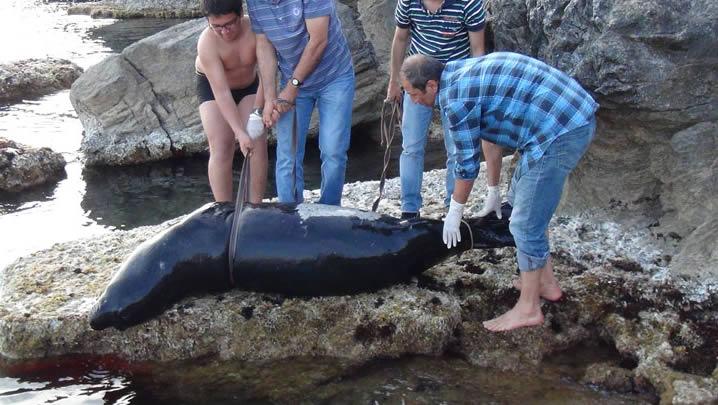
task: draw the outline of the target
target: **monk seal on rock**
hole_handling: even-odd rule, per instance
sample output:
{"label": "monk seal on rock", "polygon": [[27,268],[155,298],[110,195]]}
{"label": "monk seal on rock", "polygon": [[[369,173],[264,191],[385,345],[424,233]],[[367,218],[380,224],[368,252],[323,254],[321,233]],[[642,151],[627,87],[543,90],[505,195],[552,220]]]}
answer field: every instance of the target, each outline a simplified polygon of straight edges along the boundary
{"label": "monk seal on rock", "polygon": [[457,248],[447,249],[442,240],[442,220],[423,218],[407,220],[355,209],[317,204],[286,204],[266,203],[245,205],[236,224],[236,239],[234,260],[230,263],[228,254],[235,207],[232,203],[210,203],[190,214],[182,221],[141,244],[124,262],[92,309],[90,316],[90,326],[97,330],[113,327],[123,330],[156,316],[183,298],[195,294],[224,291],[234,288],[299,296],[343,295],[376,290],[408,280],[452,255],[473,248],[491,248],[515,245],[508,227],[510,208],[506,206],[502,221],[493,216],[467,220],[468,226],[462,226],[462,240]]}

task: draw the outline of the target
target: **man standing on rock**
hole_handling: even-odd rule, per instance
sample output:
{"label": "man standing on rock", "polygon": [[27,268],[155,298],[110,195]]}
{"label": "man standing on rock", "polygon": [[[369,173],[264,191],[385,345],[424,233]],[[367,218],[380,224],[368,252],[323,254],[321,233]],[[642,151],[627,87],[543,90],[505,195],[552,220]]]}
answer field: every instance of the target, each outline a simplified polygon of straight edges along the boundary
{"label": "man standing on rock", "polygon": [[[399,0],[395,12],[396,27],[391,49],[390,78],[387,93],[387,100],[401,102],[403,106],[402,129],[402,153],[400,157],[400,167],[402,218],[418,217],[422,202],[421,190],[424,166],[424,152],[434,107],[415,104],[407,94],[402,95],[399,71],[409,46],[409,55],[420,54],[431,56],[443,63],[483,55],[485,51],[484,39],[485,13],[482,0]],[[501,147],[482,140],[482,146],[487,162],[487,168],[489,191],[484,208],[479,215],[484,216],[492,211],[501,217],[499,184],[501,164]],[[448,206],[454,183],[453,170],[455,163],[455,145],[445,136],[445,145],[447,153],[446,204]]]}
{"label": "man standing on rock", "polygon": [[563,295],[553,272],[549,249],[548,224],[559,202],[565,181],[587,149],[594,135],[597,103],[577,82],[562,72],[535,59],[514,53],[501,52],[478,58],[450,62],[445,65],[436,59],[422,55],[411,56],[402,64],[401,75],[404,88],[414,102],[433,107],[437,97],[446,133],[457,146],[456,179],[448,213],[444,221],[443,238],[449,249],[461,241],[460,226],[464,207],[479,171],[482,139],[502,146],[517,149],[521,152],[521,158],[513,176],[508,198],[513,208],[510,220],[510,229],[517,247],[517,262],[522,276],[516,286],[521,292],[518,302],[512,309],[497,318],[484,322],[484,326],[491,331],[503,331],[542,324],[544,320],[539,299],[557,300]]}
{"label": "man standing on rock", "polygon": [[[276,181],[279,202],[303,202],[303,161],[306,139],[312,112],[317,106],[319,118],[319,146],[321,154],[321,190],[320,203],[338,205],[341,201],[349,145],[355,82],[350,50],[341,29],[341,24],[336,11],[334,0],[248,0],[247,5],[253,29],[257,37],[257,52],[265,99],[263,115],[265,126],[277,125],[277,146]],[[276,74],[278,66],[281,73],[282,91],[276,96]]]}
{"label": "man standing on rock", "polygon": [[208,20],[208,26],[201,34],[197,45],[198,54],[195,64],[197,75],[197,89],[200,115],[210,148],[208,175],[211,188],[216,201],[232,201],[232,168],[236,139],[244,156],[251,156],[250,202],[261,203],[266,186],[267,166],[267,147],[263,124],[259,115],[250,113],[262,106],[264,101],[259,78],[256,72],[256,40],[248,17],[243,16],[241,0],[202,0],[201,7]]}

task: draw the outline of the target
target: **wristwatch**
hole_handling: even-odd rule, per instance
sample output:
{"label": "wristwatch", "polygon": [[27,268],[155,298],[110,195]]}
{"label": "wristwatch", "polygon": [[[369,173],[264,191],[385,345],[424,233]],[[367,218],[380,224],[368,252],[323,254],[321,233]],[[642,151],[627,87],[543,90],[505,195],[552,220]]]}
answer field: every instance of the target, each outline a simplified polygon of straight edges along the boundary
{"label": "wristwatch", "polygon": [[291,85],[298,88],[299,87],[304,83],[298,79],[294,77],[293,76],[290,80]]}

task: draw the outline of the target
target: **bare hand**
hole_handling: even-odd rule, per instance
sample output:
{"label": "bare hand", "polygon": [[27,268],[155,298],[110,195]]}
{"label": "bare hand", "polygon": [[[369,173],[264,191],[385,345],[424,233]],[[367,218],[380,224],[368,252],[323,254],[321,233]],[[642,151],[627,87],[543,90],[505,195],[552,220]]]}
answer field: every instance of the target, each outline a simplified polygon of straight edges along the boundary
{"label": "bare hand", "polygon": [[237,139],[239,143],[242,154],[246,157],[250,155],[252,151],[253,147],[253,143],[250,137],[245,133],[241,133],[237,138]]}
{"label": "bare hand", "polygon": [[282,114],[290,110],[294,107],[296,98],[298,93],[298,89],[291,85],[287,85],[280,93],[278,97],[274,103],[275,108]]}
{"label": "bare hand", "polygon": [[401,102],[402,96],[402,90],[399,83],[390,80],[387,91],[386,101],[390,101]]}
{"label": "bare hand", "polygon": [[276,114],[277,119],[273,113],[274,109],[274,105],[273,100],[267,99],[264,105],[262,117],[263,122],[266,128],[271,128],[276,122],[278,118],[278,114]]}

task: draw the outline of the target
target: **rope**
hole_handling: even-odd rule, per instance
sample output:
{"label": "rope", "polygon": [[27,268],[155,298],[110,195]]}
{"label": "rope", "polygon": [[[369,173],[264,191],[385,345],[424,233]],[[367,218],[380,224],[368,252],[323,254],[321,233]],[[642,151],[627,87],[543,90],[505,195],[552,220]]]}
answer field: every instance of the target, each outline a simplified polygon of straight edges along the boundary
{"label": "rope", "polygon": [[470,225],[462,218],[461,221],[467,228],[469,232],[470,242],[471,243],[469,247],[469,249],[473,248],[474,244],[474,239],[472,230]]}
{"label": "rope", "polygon": [[229,273],[230,285],[234,286],[234,274],[233,276],[234,259],[236,255],[236,245],[238,221],[241,213],[247,200],[249,200],[249,195],[250,163],[251,153],[244,157],[239,182],[238,190],[235,203],[235,210],[230,233],[228,258],[229,262]]}
{"label": "rope", "polygon": [[[376,212],[384,191],[386,176],[391,157],[391,146],[397,130],[401,128],[401,118],[402,112],[400,103],[395,101],[385,100],[382,106],[380,125],[380,143],[385,146],[383,166],[379,184],[379,194],[372,206],[372,211]],[[387,112],[388,108],[391,111]],[[389,117],[387,122],[387,116]]]}

